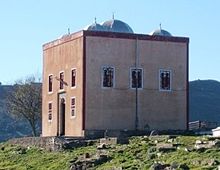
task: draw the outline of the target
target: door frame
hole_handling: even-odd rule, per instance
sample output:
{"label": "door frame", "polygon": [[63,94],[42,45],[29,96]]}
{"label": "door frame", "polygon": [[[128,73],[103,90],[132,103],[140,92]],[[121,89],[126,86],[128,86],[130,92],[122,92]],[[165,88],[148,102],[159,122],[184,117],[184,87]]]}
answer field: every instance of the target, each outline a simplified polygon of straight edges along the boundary
{"label": "door frame", "polygon": [[[66,113],[65,115],[66,111],[66,92],[61,92],[59,93],[58,94],[58,100],[57,104],[58,102],[57,106],[58,105],[57,116],[58,120],[57,118],[57,136],[65,136],[65,119]],[[64,100],[64,106],[63,106],[64,108],[61,107],[62,104],[61,101]]]}

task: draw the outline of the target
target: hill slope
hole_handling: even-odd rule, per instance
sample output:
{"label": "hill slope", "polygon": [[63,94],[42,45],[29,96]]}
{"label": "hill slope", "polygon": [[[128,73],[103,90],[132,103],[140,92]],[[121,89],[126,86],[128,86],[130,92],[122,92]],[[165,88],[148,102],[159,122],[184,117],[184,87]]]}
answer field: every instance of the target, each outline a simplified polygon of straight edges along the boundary
{"label": "hill slope", "polygon": [[[189,92],[189,111],[190,111],[189,115],[190,121],[199,120],[205,120],[213,122],[219,122],[220,124],[220,82],[212,80],[196,80],[198,81],[194,81],[190,82],[189,87],[190,91]],[[0,141],[15,137],[30,135],[31,133],[29,126],[25,121],[17,121],[13,119],[7,114],[5,106],[5,101],[7,93],[11,90],[12,90],[12,86],[6,86],[0,85]]]}
{"label": "hill slope", "polygon": [[7,113],[6,108],[6,99],[7,93],[11,91],[13,86],[8,86],[10,85],[4,86],[0,85],[0,141],[6,140],[10,138],[24,136],[32,134],[29,128],[26,128],[30,126],[26,123],[27,122],[23,120],[18,121],[14,119]]}
{"label": "hill slope", "polygon": [[199,120],[203,120],[216,122],[220,122],[220,82],[212,80],[196,80],[198,81],[194,81],[190,82],[189,89],[189,104],[190,102],[189,111],[190,121]]}
{"label": "hill slope", "polygon": [[[1,169],[28,169],[32,170],[36,169],[71,170],[81,169],[100,170],[119,170],[123,169],[136,170],[142,170],[173,169],[186,170],[190,169],[205,170],[217,169],[220,164],[220,157],[219,146],[220,140],[216,138],[215,142],[211,139],[206,137],[186,136],[153,136],[149,137],[147,136],[133,137],[129,138],[129,144],[124,144],[100,145],[106,147],[95,147],[101,143],[93,144],[90,142],[89,146],[69,149],[64,151],[56,152],[47,151],[42,149],[31,147],[24,147],[14,146],[10,144],[0,144],[0,165]],[[206,143],[206,146],[202,146],[197,142],[202,142]],[[213,144],[210,149],[211,142]]]}

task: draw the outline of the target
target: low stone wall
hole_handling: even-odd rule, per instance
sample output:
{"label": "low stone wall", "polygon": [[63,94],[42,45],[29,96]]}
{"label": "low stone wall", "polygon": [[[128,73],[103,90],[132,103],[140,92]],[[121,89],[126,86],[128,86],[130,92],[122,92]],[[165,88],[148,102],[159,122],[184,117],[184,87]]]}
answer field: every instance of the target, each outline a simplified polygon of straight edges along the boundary
{"label": "low stone wall", "polygon": [[53,150],[53,151],[62,149],[62,142],[58,139],[60,138],[52,137],[25,137],[21,138],[16,138],[8,140],[7,144],[8,143],[14,145],[19,145],[25,147],[33,147],[31,146],[43,148],[47,150]]}
{"label": "low stone wall", "polygon": [[56,137],[26,137],[22,138],[16,138],[8,140],[7,144],[8,143],[14,145],[19,145],[25,147],[37,147],[45,149],[51,151],[59,151],[70,148],[74,148],[78,147],[87,146],[93,144],[94,144],[95,140],[76,139],[72,138]]}

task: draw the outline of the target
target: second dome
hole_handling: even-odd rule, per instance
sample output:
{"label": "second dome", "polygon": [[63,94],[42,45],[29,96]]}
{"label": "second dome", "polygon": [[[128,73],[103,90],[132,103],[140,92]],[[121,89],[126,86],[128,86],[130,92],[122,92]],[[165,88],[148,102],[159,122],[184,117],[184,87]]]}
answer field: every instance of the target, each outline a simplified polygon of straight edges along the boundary
{"label": "second dome", "polygon": [[115,32],[128,33],[133,33],[133,31],[129,25],[122,21],[113,19],[111,20],[106,21],[101,24],[104,28],[105,31]]}

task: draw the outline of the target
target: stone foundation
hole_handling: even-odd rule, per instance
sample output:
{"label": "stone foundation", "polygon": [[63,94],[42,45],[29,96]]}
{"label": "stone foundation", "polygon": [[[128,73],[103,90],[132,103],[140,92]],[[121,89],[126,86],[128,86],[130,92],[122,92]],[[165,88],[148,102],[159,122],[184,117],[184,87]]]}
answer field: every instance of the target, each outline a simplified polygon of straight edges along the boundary
{"label": "stone foundation", "polygon": [[8,140],[7,144],[8,143],[14,145],[19,145],[25,147],[36,147],[45,149],[51,151],[60,151],[66,149],[79,147],[86,146],[93,144],[98,141],[94,140],[89,140],[72,138],[56,137],[25,137],[23,138],[16,138]]}
{"label": "stone foundation", "polygon": [[143,131],[127,130],[85,130],[85,138],[88,139],[95,139],[107,137],[116,137],[120,139],[121,138],[126,138],[132,136],[149,135],[150,133],[150,131]]}
{"label": "stone foundation", "polygon": [[[100,139],[104,140],[106,144],[109,143],[118,143],[123,144],[128,143],[128,138],[132,136],[136,136],[151,135],[151,131],[138,131],[118,130],[85,130],[85,134],[84,138],[70,137],[29,137],[19,138],[9,139],[7,143],[15,145],[19,145],[25,147],[37,147],[45,149],[51,151],[60,151],[65,149],[72,148],[81,147],[91,145],[100,141],[99,139]],[[156,135],[161,135],[165,134],[168,135],[172,135],[179,134],[177,135],[186,134],[186,132],[184,131],[157,131]]]}

